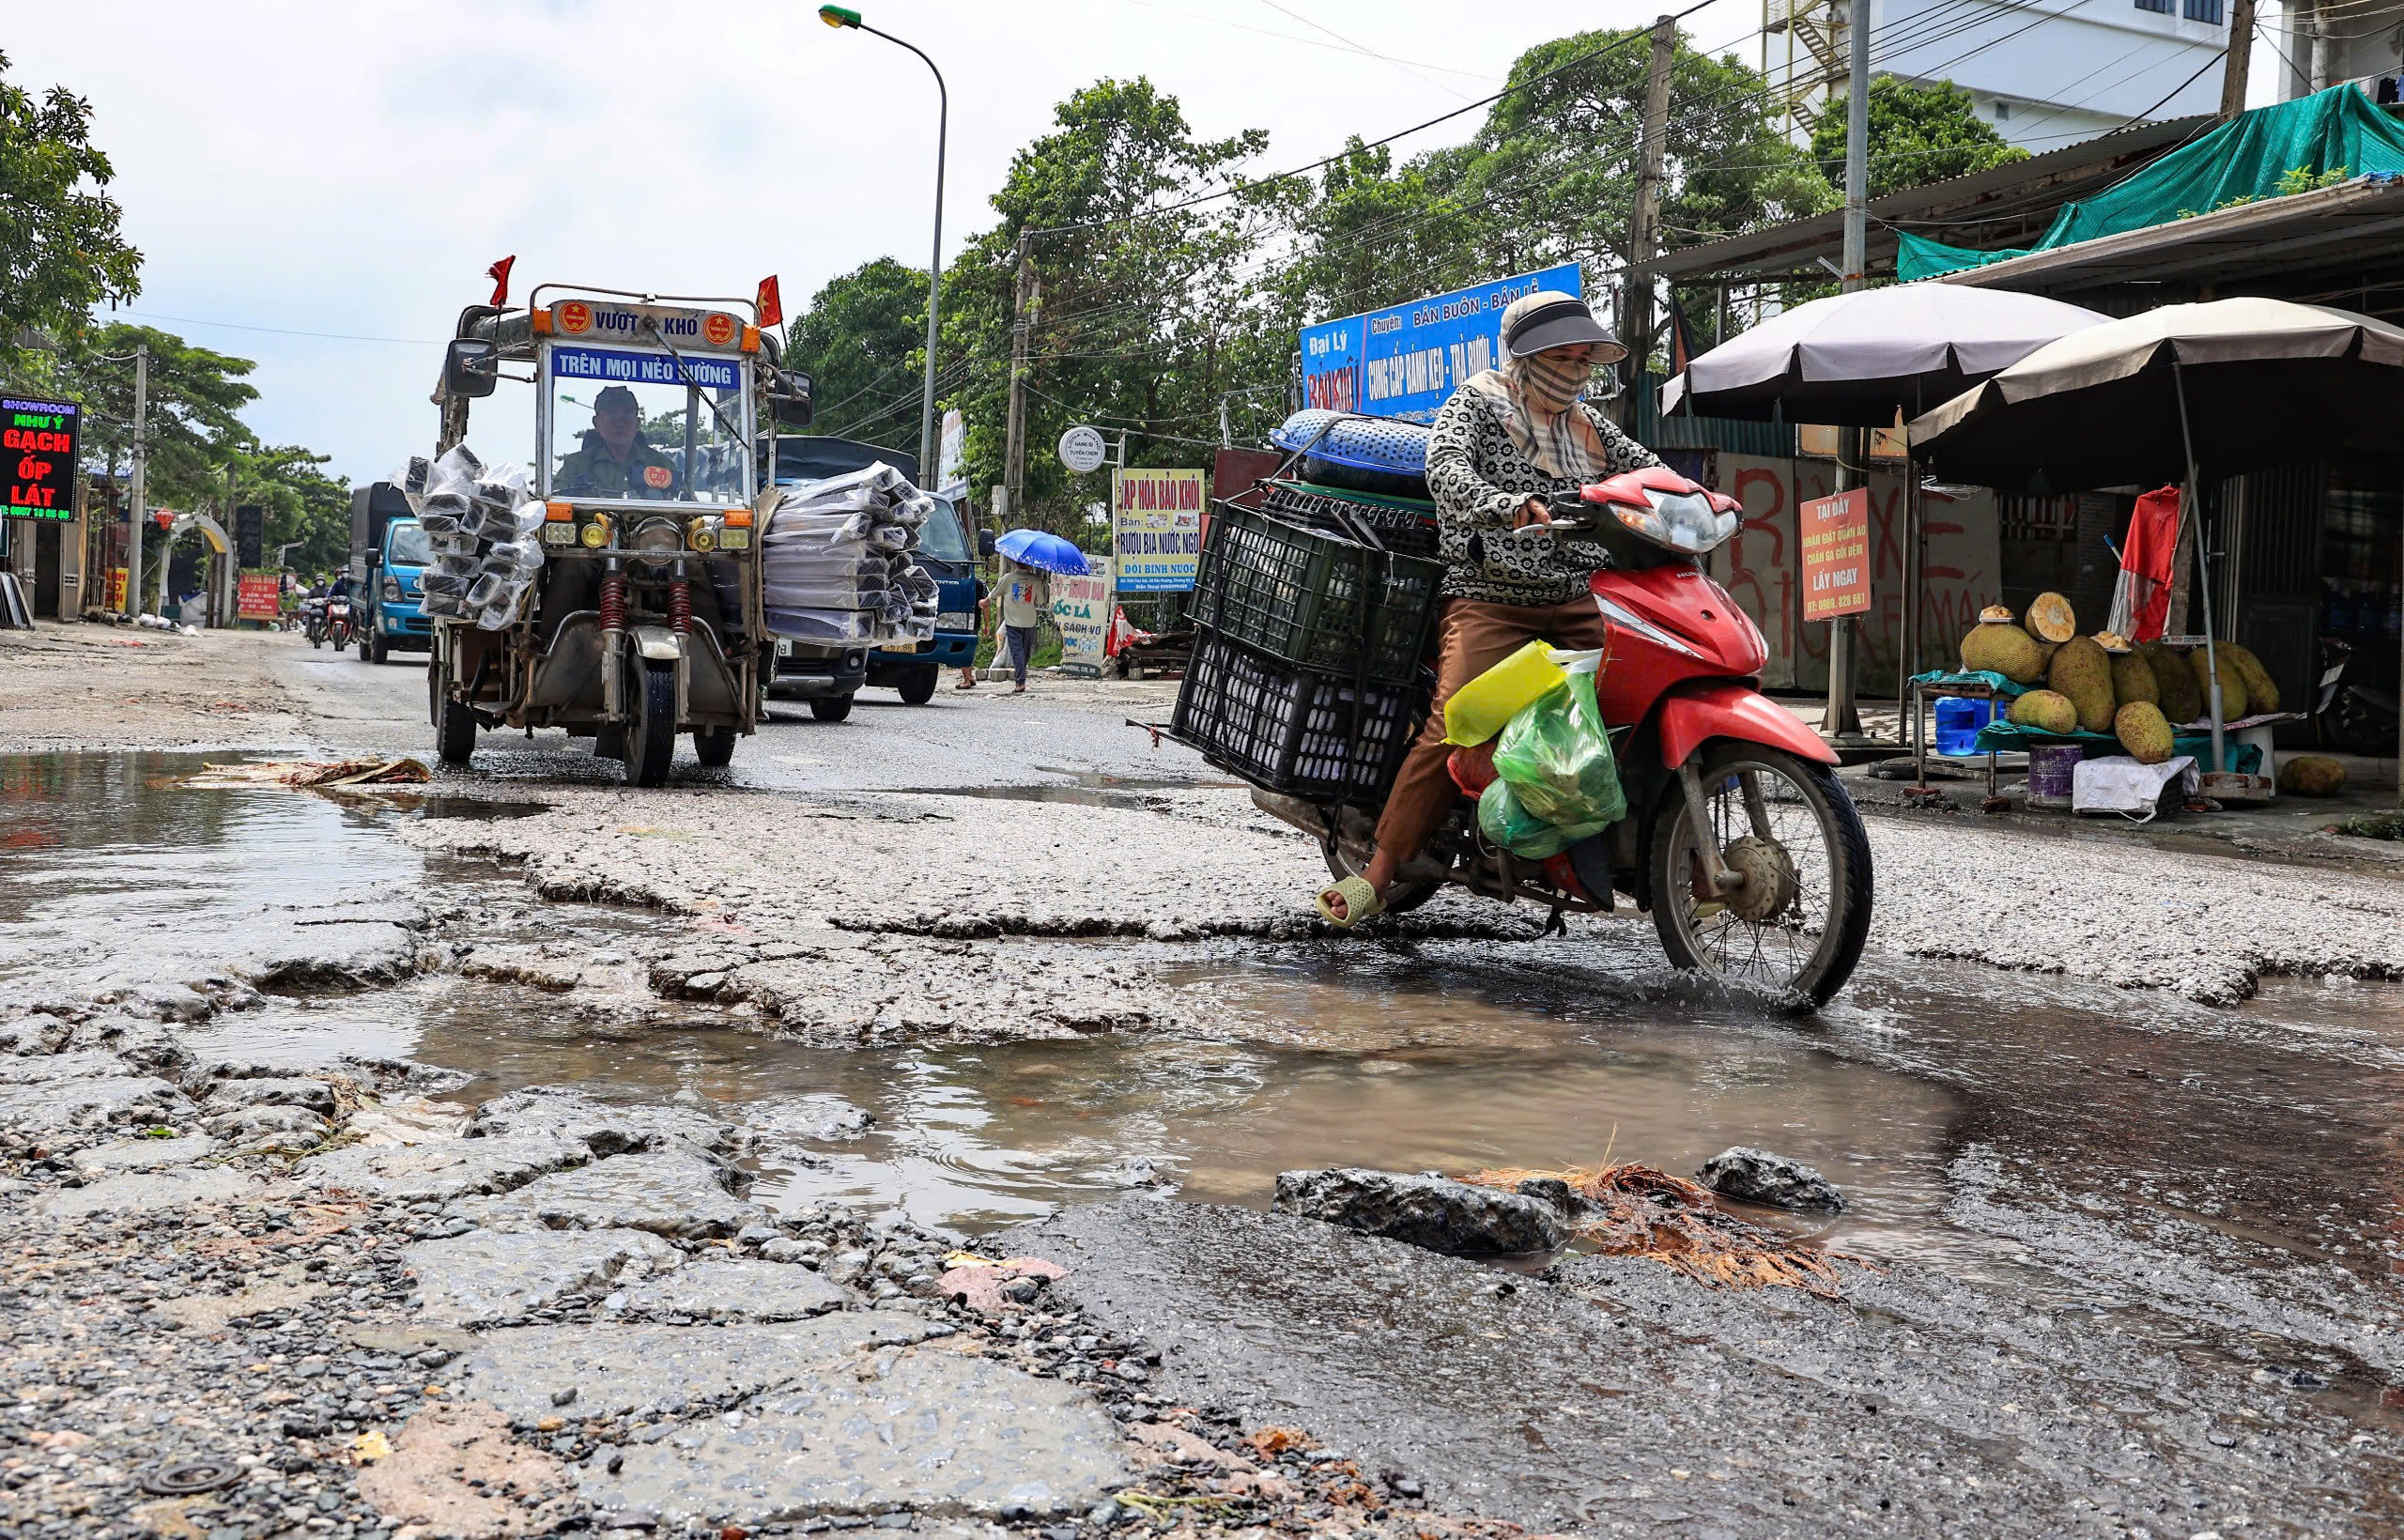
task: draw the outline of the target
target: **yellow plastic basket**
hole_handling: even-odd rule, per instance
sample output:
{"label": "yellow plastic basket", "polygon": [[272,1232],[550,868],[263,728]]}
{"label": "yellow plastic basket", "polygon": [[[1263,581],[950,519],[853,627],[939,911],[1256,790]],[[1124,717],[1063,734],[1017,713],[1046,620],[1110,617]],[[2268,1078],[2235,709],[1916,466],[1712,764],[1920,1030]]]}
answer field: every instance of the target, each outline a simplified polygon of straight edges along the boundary
{"label": "yellow plastic basket", "polygon": [[1552,644],[1534,639],[1465,685],[1447,701],[1444,709],[1447,744],[1468,746],[1483,743],[1497,734],[1518,712],[1566,681],[1565,671],[1552,660]]}

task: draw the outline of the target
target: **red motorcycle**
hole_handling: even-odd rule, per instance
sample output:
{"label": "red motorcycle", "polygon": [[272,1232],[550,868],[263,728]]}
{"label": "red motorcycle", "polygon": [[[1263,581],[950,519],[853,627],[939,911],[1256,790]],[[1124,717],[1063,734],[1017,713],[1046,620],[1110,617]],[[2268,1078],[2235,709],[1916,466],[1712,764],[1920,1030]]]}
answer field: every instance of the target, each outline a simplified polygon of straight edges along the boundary
{"label": "red motorcycle", "polygon": [[[1451,883],[1507,901],[1527,899],[1559,912],[1610,912],[1622,893],[1650,914],[1672,963],[1770,993],[1791,1009],[1816,1009],[1842,988],[1860,957],[1872,915],[1872,865],[1861,817],[1831,771],[1837,756],[1793,715],[1758,691],[1767,646],[1755,624],[1703,569],[1703,559],[1736,532],[1738,504],[1661,467],[1624,474],[1550,500],[1555,528],[1605,547],[1613,564],[1593,575],[1592,593],[1611,631],[1596,690],[1629,810],[1619,822],[1543,862],[1515,856],[1484,839],[1468,800],[1441,826],[1421,855],[1400,868],[1386,910],[1411,910]],[[1338,879],[1364,871],[1374,848],[1374,817],[1361,808],[1328,809],[1298,799],[1256,792],[1258,806],[1320,839],[1330,870]],[[1456,750],[1453,777],[1471,798],[1493,778],[1490,750]]]}

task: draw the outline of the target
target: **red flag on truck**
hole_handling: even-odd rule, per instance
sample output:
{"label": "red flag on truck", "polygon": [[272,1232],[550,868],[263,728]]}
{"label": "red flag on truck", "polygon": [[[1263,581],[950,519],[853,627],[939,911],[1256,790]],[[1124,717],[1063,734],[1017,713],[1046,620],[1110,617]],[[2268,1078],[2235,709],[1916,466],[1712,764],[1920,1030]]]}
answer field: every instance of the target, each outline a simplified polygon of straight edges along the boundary
{"label": "red flag on truck", "polygon": [[758,326],[765,327],[780,324],[783,319],[781,308],[778,276],[772,274],[763,279],[758,285],[755,298]]}
{"label": "red flag on truck", "polygon": [[506,306],[510,276],[515,261],[515,254],[497,260],[487,270],[488,274],[494,281],[495,286],[490,303],[495,309]]}

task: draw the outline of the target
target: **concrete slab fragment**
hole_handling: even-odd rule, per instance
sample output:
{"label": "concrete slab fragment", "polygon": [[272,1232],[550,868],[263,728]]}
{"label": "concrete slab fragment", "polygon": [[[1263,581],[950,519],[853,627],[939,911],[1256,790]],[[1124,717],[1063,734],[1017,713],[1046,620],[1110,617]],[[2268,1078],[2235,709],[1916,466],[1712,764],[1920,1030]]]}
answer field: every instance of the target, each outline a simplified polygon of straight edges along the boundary
{"label": "concrete slab fragment", "polygon": [[[588,1166],[546,1176],[501,1197],[461,1199],[449,1209],[491,1226],[530,1221],[553,1229],[640,1228],[672,1237],[692,1239],[732,1236],[746,1225],[768,1218],[766,1210],[733,1197],[722,1184],[730,1170],[686,1147],[613,1157]],[[540,1138],[559,1140],[557,1135],[510,1134],[508,1140]],[[462,1141],[468,1145],[501,1143],[502,1139]]]}
{"label": "concrete slab fragment", "polygon": [[1114,1421],[1079,1390],[1001,1363],[933,1348],[896,1354],[873,1374],[815,1374],[728,1416],[625,1451],[618,1474],[589,1478],[584,1492],[607,1521],[749,1526],[818,1515],[877,1512],[903,1506],[930,1515],[997,1517],[1005,1507],[1044,1517],[1085,1512],[1132,1479]]}
{"label": "concrete slab fragment", "polygon": [[222,1166],[156,1173],[124,1173],[54,1194],[40,1203],[40,1211],[54,1217],[80,1216],[101,1212],[140,1212],[200,1203],[222,1203],[263,1195],[267,1189],[247,1173]]}
{"label": "concrete slab fragment", "polygon": [[855,1302],[848,1291],[805,1267],[774,1262],[736,1260],[693,1263],[670,1274],[626,1289],[624,1308],[628,1313],[659,1316],[681,1314],[699,1317],[764,1321],[796,1320],[822,1315]]}
{"label": "concrete slab fragment", "polygon": [[541,1418],[570,1405],[580,1417],[622,1414],[645,1406],[664,1410],[712,1408],[798,1383],[811,1374],[846,1367],[865,1348],[916,1343],[949,1329],[899,1311],[845,1312],[786,1325],[703,1326],[562,1326],[505,1329],[489,1332],[458,1367],[460,1394],[491,1403],[511,1418]]}
{"label": "concrete slab fragment", "polygon": [[402,1254],[405,1264],[417,1277],[424,1299],[420,1317],[435,1322],[460,1325],[513,1320],[572,1293],[588,1293],[610,1286],[630,1265],[640,1261],[643,1269],[673,1262],[674,1249],[653,1234],[629,1228],[593,1231],[520,1234],[475,1233],[409,1245]]}
{"label": "concrete slab fragment", "polygon": [[470,1194],[508,1192],[547,1173],[588,1160],[591,1151],[584,1145],[548,1134],[524,1133],[501,1137],[444,1140],[406,1147],[348,1147],[309,1160],[302,1170],[313,1187],[344,1189],[368,1195],[411,1201],[444,1201]]}
{"label": "concrete slab fragment", "polygon": [[71,1158],[78,1170],[88,1176],[105,1176],[124,1172],[156,1171],[192,1163],[210,1156],[220,1147],[217,1141],[203,1134],[190,1134],[173,1138],[136,1138],[120,1140],[79,1152]]}
{"label": "concrete slab fragment", "polygon": [[180,1125],[192,1119],[195,1109],[183,1094],[166,1082],[145,1074],[52,1080],[34,1085],[0,1086],[0,1127],[29,1131],[97,1128],[134,1120],[153,1120]]}

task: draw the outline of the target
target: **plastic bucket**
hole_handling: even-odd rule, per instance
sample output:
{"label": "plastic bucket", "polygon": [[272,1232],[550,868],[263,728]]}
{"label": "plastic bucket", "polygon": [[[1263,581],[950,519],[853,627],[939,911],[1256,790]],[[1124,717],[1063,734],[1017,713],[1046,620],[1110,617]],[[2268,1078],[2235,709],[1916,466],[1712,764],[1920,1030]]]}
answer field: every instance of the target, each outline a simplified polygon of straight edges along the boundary
{"label": "plastic bucket", "polygon": [[2084,757],[2084,747],[2078,744],[2036,746],[2028,750],[2029,766],[2026,787],[2026,804],[2033,808],[2066,808],[2072,807],[2074,769]]}
{"label": "plastic bucket", "polygon": [[1966,756],[1976,753],[1975,739],[1980,730],[1991,720],[1994,703],[1987,700],[1965,698],[1939,698],[1934,704],[1935,732],[1935,751],[1941,756]]}

